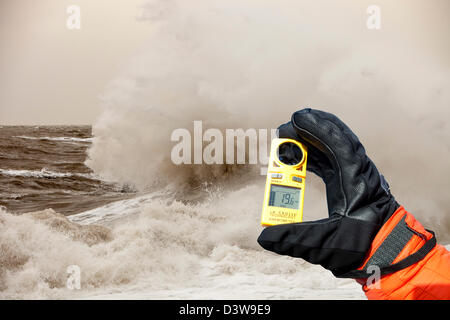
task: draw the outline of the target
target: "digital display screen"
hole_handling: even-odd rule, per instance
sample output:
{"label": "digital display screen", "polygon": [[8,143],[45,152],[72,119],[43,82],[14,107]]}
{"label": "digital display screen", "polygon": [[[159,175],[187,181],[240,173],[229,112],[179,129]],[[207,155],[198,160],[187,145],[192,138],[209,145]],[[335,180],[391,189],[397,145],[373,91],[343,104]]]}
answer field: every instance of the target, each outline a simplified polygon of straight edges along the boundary
{"label": "digital display screen", "polygon": [[299,202],[301,189],[297,188],[278,185],[271,185],[271,187],[268,206],[272,206],[286,208],[295,209],[299,210]]}

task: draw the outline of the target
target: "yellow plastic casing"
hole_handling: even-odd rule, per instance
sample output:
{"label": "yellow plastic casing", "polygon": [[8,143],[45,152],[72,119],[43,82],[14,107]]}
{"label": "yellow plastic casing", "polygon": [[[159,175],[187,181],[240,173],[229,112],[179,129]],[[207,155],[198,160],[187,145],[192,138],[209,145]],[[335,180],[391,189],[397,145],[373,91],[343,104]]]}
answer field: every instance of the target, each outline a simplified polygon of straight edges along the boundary
{"label": "yellow plastic casing", "polygon": [[[276,138],[272,140],[267,175],[263,207],[261,219],[261,226],[268,226],[287,223],[293,223],[302,222],[303,216],[303,209],[307,156],[307,151],[306,147],[296,140]],[[269,205],[272,187],[275,186],[274,189],[291,191],[297,194],[300,192],[298,201],[299,203],[298,208],[290,208],[287,206],[279,206]],[[280,161],[277,151],[280,145],[287,142],[295,143],[303,153],[303,159],[295,165],[288,165]],[[288,196],[291,197],[292,193]],[[285,198],[283,194],[283,199]]]}

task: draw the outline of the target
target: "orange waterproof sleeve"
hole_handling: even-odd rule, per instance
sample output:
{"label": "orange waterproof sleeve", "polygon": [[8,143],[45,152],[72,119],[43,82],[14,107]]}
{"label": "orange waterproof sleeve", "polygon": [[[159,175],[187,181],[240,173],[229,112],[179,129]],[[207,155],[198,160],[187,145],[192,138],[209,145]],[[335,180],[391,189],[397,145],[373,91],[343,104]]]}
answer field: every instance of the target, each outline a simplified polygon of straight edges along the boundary
{"label": "orange waterproof sleeve", "polygon": [[[450,252],[440,245],[436,245],[422,260],[406,268],[396,272],[382,276],[379,281],[373,282],[365,279],[356,280],[361,284],[368,299],[417,300],[443,300],[450,299]],[[409,213],[401,206],[383,226],[377,234],[373,242],[366,258],[363,264],[359,269],[366,268],[368,263],[373,260],[375,253],[380,251],[382,245],[388,237],[392,238],[396,226],[401,222],[406,223],[406,227],[411,231],[412,236],[404,241],[405,246],[398,248],[398,254],[391,263],[395,263],[407,257],[416,252],[423,246],[426,241],[432,237],[432,234],[424,229],[422,225]],[[403,242],[400,238],[398,243]]]}

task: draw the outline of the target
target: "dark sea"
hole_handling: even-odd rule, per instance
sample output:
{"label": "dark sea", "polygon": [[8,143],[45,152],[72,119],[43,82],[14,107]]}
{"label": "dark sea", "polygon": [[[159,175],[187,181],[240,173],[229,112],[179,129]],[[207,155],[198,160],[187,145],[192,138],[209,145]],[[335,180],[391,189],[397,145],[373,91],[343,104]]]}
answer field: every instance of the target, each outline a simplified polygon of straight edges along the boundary
{"label": "dark sea", "polygon": [[84,164],[92,139],[90,126],[0,126],[0,205],[6,208],[9,213],[21,213],[41,210],[50,208],[65,215],[71,215],[101,206],[112,201],[129,198],[134,195],[134,191],[129,188],[101,180]]}

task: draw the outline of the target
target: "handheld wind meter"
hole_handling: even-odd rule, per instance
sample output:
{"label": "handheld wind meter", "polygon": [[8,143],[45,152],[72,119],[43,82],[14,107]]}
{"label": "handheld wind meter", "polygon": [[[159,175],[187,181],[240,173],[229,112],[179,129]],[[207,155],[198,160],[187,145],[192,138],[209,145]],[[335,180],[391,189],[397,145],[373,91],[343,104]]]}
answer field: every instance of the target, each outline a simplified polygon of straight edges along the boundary
{"label": "handheld wind meter", "polygon": [[264,202],[261,220],[261,225],[268,226],[279,224],[302,222],[304,193],[306,172],[307,154],[306,148],[298,141],[291,139],[282,139],[278,138],[272,140],[265,190]]}

